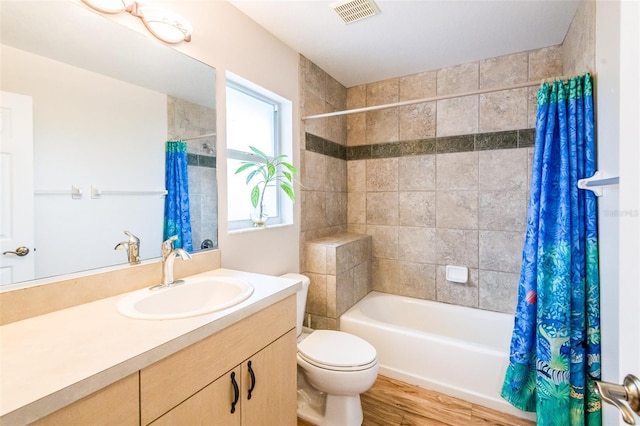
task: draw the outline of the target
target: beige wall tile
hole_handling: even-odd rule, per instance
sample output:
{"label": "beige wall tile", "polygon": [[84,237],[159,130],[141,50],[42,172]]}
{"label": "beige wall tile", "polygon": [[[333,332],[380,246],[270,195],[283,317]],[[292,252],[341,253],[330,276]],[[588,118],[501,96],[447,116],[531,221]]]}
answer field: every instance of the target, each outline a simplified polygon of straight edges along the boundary
{"label": "beige wall tile", "polygon": [[479,191],[478,225],[480,230],[490,230],[525,231],[527,222],[527,197],[526,190],[504,190],[502,191]]}
{"label": "beige wall tile", "polygon": [[478,189],[478,152],[464,152],[458,153],[438,154],[437,159],[436,169],[437,171],[437,189],[466,190]]}
{"label": "beige wall tile", "polygon": [[352,109],[366,107],[367,105],[367,85],[361,85],[347,89],[347,108]]}
{"label": "beige wall tile", "polygon": [[438,228],[451,229],[478,229],[478,195],[477,191],[463,191],[441,190],[437,191],[436,200],[437,209],[436,216],[436,225]]}
{"label": "beige wall tile", "polygon": [[354,288],[355,288],[353,270],[351,269],[336,276],[336,308],[335,317],[338,317],[355,304],[354,299],[355,299]]}
{"label": "beige wall tile", "polygon": [[347,146],[354,146],[363,145],[367,144],[366,133],[366,123],[367,113],[359,113],[355,114],[351,114],[347,116]]}
{"label": "beige wall tile", "polygon": [[394,260],[378,258],[374,258],[372,268],[372,274],[373,290],[388,293],[393,293],[398,278],[399,270],[398,260]]}
{"label": "beige wall tile", "polygon": [[556,77],[563,75],[562,56],[562,46],[552,46],[550,47],[529,51],[529,81],[538,81],[544,79]]}
{"label": "beige wall tile", "polygon": [[324,156],[326,160],[325,180],[327,181],[326,189],[329,191],[342,192],[347,192],[347,161],[332,157]]}
{"label": "beige wall tile", "polygon": [[504,272],[519,273],[521,268],[521,261],[524,238],[524,232],[500,231],[479,231],[479,259],[480,269]]}
{"label": "beige wall tile", "polygon": [[516,273],[510,273],[480,270],[479,273],[479,307],[483,309],[501,312],[514,315],[517,302],[517,295],[520,275]]}
{"label": "beige wall tile", "polygon": [[324,245],[326,252],[326,274],[331,275],[336,275],[337,269],[337,252],[336,247],[328,246],[329,245]]}
{"label": "beige wall tile", "polygon": [[569,76],[580,75],[589,71],[593,73],[595,70],[595,16],[596,2],[592,0],[586,0],[580,2],[578,9],[563,42],[562,54],[563,72],[564,76]]}
{"label": "beige wall tile", "polygon": [[366,192],[348,192],[348,199],[347,224],[366,224]]}
{"label": "beige wall tile", "polygon": [[478,296],[479,292],[478,285],[478,269],[469,269],[469,281],[466,283],[458,283],[447,281],[445,277],[445,266],[440,265],[437,269],[437,301],[472,307],[478,307]]}
{"label": "beige wall tile", "polygon": [[436,177],[436,155],[421,155],[417,156],[400,157],[398,171],[399,189],[402,191],[411,191],[415,190],[420,191],[435,189]]}
{"label": "beige wall tile", "polygon": [[397,294],[421,299],[436,300],[436,265],[430,264],[406,262],[398,261],[398,281],[394,293]]}
{"label": "beige wall tile", "polygon": [[435,137],[436,133],[436,102],[427,102],[418,104],[403,106],[398,108],[399,114],[399,140],[411,140]]}
{"label": "beige wall tile", "polygon": [[412,226],[435,227],[436,221],[436,195],[435,191],[412,191],[410,192],[400,192],[398,200],[399,208],[399,224],[405,226]]}
{"label": "beige wall tile", "polygon": [[480,61],[479,67],[480,71],[480,89],[491,88],[497,88],[527,82],[528,74],[528,52],[514,54],[491,58]]}
{"label": "beige wall tile", "polygon": [[327,288],[326,275],[322,274],[306,273],[311,282],[309,287],[306,308],[306,312],[318,315],[327,315]]}
{"label": "beige wall tile", "polygon": [[398,158],[387,158],[385,159],[380,159],[366,160],[366,186],[367,191],[398,191]]}
{"label": "beige wall tile", "polygon": [[363,234],[367,234],[367,225],[365,224],[355,224],[349,223],[347,226],[347,232],[352,233]]}
{"label": "beige wall tile", "polygon": [[465,266],[469,268],[478,268],[478,231],[474,230],[462,230],[436,229],[437,258],[437,264],[444,265],[456,265]]}
{"label": "beige wall tile", "polygon": [[366,262],[360,263],[354,267],[353,271],[354,287],[354,303],[356,303],[370,292],[372,288],[371,275],[371,269],[372,261],[368,259]]}
{"label": "beige wall tile", "polygon": [[538,87],[529,87],[527,95],[527,128],[536,128],[537,103],[537,97]]}
{"label": "beige wall tile", "polygon": [[479,132],[489,132],[510,130],[523,129],[527,127],[528,111],[528,88],[523,88],[490,93],[480,95],[479,118]]}
{"label": "beige wall tile", "polygon": [[366,164],[366,160],[353,160],[347,162],[347,178],[348,182],[347,189],[350,192],[365,191],[367,187]]}
{"label": "beige wall tile", "polygon": [[305,257],[305,272],[308,272],[320,274],[327,274],[327,264],[326,247],[322,245],[316,244],[306,244]]}
{"label": "beige wall tile", "polygon": [[436,133],[438,137],[457,135],[473,134],[478,132],[478,117],[479,99],[477,95],[461,97],[437,101],[437,124]]}
{"label": "beige wall tile", "polygon": [[479,63],[475,62],[441,69],[437,71],[437,95],[446,95],[478,90],[479,86]]}
{"label": "beige wall tile", "polygon": [[437,93],[436,89],[437,73],[436,71],[427,71],[399,78],[399,101],[413,100],[426,98],[435,97]]}
{"label": "beige wall tile", "polygon": [[337,296],[338,292],[337,285],[337,275],[326,275],[326,316],[330,318],[337,318]]}
{"label": "beige wall tile", "polygon": [[313,191],[302,191],[301,196],[301,231],[307,231],[326,227],[326,222],[325,214],[326,210],[326,199],[325,192]]}
{"label": "beige wall tile", "polygon": [[391,226],[373,225],[367,224],[367,234],[372,237],[372,254],[375,259],[398,259],[398,226]]}
{"label": "beige wall tile", "polygon": [[332,77],[326,73],[326,98],[327,103],[337,110],[342,110],[346,109],[347,105],[347,89],[340,83]]}
{"label": "beige wall tile", "polygon": [[305,151],[304,158],[305,164],[303,177],[301,182],[306,191],[326,191],[328,186],[327,165],[327,159],[328,157],[321,154],[310,151]]}
{"label": "beige wall tile", "polygon": [[367,92],[366,96],[367,106],[374,106],[398,102],[399,96],[399,79],[390,79],[382,81],[367,84]]}
{"label": "beige wall tile", "polygon": [[305,86],[309,91],[317,96],[321,99],[326,99],[326,78],[327,74],[319,67],[314,63],[310,61],[306,61],[305,67],[304,82]]}
{"label": "beige wall tile", "polygon": [[389,142],[395,142],[399,140],[399,112],[397,108],[370,111],[366,113],[366,144],[371,144]]}
{"label": "beige wall tile", "polygon": [[398,259],[405,262],[424,263],[436,263],[436,232],[434,228],[416,227],[405,227],[403,226],[398,228]]}
{"label": "beige wall tile", "polygon": [[479,152],[479,188],[482,190],[525,190],[527,186],[527,151],[524,147],[523,149],[513,149],[486,151]]}
{"label": "beige wall tile", "polygon": [[366,209],[366,216],[367,224],[380,225],[397,225],[399,216],[398,207],[398,192],[367,192]]}
{"label": "beige wall tile", "polygon": [[[325,133],[325,138],[333,142],[343,145],[347,146],[347,117],[343,115],[341,116],[336,116],[325,118],[326,122]],[[331,112],[335,112],[337,110],[333,108]]]}
{"label": "beige wall tile", "polygon": [[347,223],[347,192],[326,192],[326,226],[335,226]]}

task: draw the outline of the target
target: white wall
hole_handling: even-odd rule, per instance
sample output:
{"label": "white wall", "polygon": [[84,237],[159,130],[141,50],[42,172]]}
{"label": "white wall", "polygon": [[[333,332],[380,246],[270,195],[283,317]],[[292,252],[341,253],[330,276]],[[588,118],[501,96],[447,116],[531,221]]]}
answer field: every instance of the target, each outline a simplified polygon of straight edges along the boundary
{"label": "white wall", "polygon": [[129,230],[142,239],[141,258],[159,257],[164,199],[160,196],[104,196],[99,199],[91,199],[90,188],[93,184],[104,190],[121,190],[125,188],[144,190],[160,190],[164,188],[164,141],[167,135],[167,98],[164,94],[145,89],[91,72],[6,46],[2,46],[2,90],[33,96],[34,161],[34,190],[70,190],[72,184],[84,191],[81,199],[72,199],[70,195],[36,195],[34,203],[35,251],[35,277],[39,278],[127,262],[126,252],[113,250],[116,244],[127,239],[122,231]]}
{"label": "white wall", "polygon": [[[293,102],[293,165],[299,165],[298,60],[299,54],[287,46],[227,2],[222,1],[172,0],[153,3],[174,11],[189,20],[194,28],[191,42],[177,45],[177,49],[216,68],[217,114],[217,139],[219,207],[219,244],[222,254],[222,267],[277,275],[289,271],[298,271],[300,216],[298,202],[294,207],[294,225],[237,234],[229,234],[226,227],[227,215],[225,113],[225,72],[229,71],[269,90]],[[112,18],[148,35],[140,20],[123,13]]]}

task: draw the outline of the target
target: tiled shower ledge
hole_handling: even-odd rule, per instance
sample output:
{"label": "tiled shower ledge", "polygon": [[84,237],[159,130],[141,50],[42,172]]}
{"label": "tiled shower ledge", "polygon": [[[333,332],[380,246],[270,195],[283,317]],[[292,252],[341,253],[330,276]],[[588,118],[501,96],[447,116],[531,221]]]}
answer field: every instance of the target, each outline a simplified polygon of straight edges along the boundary
{"label": "tiled shower ledge", "polygon": [[517,148],[534,147],[535,129],[521,129],[516,130],[434,138],[430,138],[386,143],[352,146],[345,146],[309,133],[305,133],[306,150],[345,160],[354,160],[388,158],[415,155],[435,154],[461,152]]}

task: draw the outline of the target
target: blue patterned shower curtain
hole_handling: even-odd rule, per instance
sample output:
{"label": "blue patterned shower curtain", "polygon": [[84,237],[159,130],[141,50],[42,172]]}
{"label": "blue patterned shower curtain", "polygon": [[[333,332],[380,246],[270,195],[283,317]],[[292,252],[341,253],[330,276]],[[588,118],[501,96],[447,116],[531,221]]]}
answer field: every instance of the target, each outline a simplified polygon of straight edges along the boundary
{"label": "blue patterned shower curtain", "polygon": [[514,328],[511,344],[510,357],[501,396],[519,409],[536,412],[538,425],[601,425],[600,400],[594,389],[594,379],[600,379],[600,323],[596,203],[595,194],[577,188],[577,180],[592,176],[595,171],[595,147],[592,84],[591,76],[587,74],[563,82],[543,83],[538,93],[535,148],[527,224]]}
{"label": "blue patterned shower curtain", "polygon": [[163,240],[165,240],[174,235],[179,237],[174,243],[174,248],[182,248],[189,252],[193,252],[192,235],[190,216],[188,184],[188,179],[187,146],[185,142],[179,141],[168,141],[166,144],[165,177],[165,182],[167,193],[165,200]]}

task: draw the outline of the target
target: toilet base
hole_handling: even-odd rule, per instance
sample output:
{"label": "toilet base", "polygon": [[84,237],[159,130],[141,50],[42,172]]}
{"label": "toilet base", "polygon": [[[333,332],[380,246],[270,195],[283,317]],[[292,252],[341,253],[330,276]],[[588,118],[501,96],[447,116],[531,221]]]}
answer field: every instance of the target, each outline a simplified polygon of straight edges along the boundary
{"label": "toilet base", "polygon": [[360,396],[327,395],[327,394],[307,386],[303,389],[298,389],[298,401],[297,416],[307,422],[319,426],[358,426],[362,425],[363,417]]}

